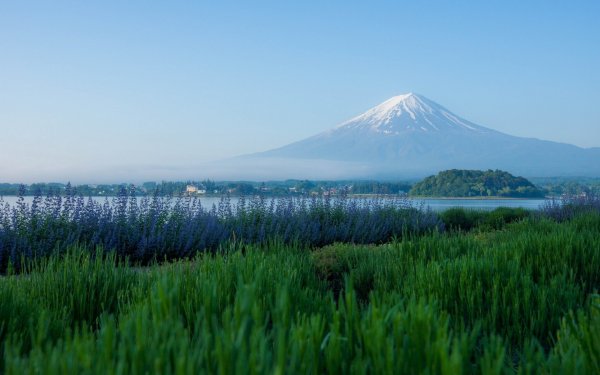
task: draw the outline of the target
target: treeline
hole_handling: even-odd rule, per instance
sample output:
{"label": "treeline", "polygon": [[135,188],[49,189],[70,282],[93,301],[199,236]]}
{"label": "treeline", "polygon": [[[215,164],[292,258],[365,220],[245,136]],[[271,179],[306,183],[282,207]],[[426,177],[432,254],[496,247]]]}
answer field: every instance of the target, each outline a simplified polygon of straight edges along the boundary
{"label": "treeline", "polygon": [[[133,190],[136,196],[156,195],[160,196],[205,195],[219,196],[223,195],[242,196],[260,195],[267,196],[340,195],[395,195],[472,197],[487,196],[516,197],[569,196],[600,194],[600,178],[537,178],[529,180],[501,171],[485,171],[451,170],[427,178],[416,184],[410,181],[376,181],[372,180],[354,181],[350,180],[334,181],[293,180],[260,182],[246,181],[214,181],[209,179],[199,180],[148,182],[136,185],[128,184],[91,184],[73,185],[62,183],[37,183],[26,185],[11,183],[0,183],[0,196],[66,195],[68,189],[73,189],[76,195],[89,196],[117,196],[122,189]],[[191,193],[187,192],[189,186],[197,190]]]}
{"label": "treeline", "polygon": [[407,194],[410,190],[412,188],[412,184],[408,182],[388,182],[368,181],[364,181],[355,183],[352,188],[352,194]]}
{"label": "treeline", "polygon": [[[33,196],[40,195],[44,196],[53,195],[67,195],[69,189],[73,189],[78,194],[85,196],[116,196],[121,189],[129,185],[123,184],[109,184],[95,185],[85,184],[73,186],[69,183],[34,183],[29,185],[12,183],[0,183],[0,196],[15,196],[19,195],[26,196]],[[137,189],[138,194],[142,194],[144,190],[140,189]]]}
{"label": "treeline", "polygon": [[569,178],[555,177],[553,178],[535,178],[529,179],[542,189],[548,196],[568,196],[591,195],[600,195],[600,178],[587,178],[583,177],[575,178]]}
{"label": "treeline", "polygon": [[545,195],[543,191],[526,179],[522,177],[516,177],[507,172],[498,170],[489,170],[485,171],[473,170],[458,170],[454,169],[441,172],[437,175],[429,177],[414,185],[410,191],[410,195],[415,196],[456,197],[479,197],[490,196],[527,198],[542,197]]}
{"label": "treeline", "polygon": [[294,180],[259,182],[241,181],[214,181],[206,179],[202,180],[147,182],[138,185],[116,184],[102,184],[98,185],[90,184],[75,185],[60,183],[36,183],[29,185],[5,183],[0,183],[0,196],[30,196],[67,195],[69,191],[81,196],[117,196],[122,189],[133,190],[135,195],[140,196],[148,195],[169,196],[179,196],[188,194],[197,195],[242,195],[247,196],[254,195],[277,196],[312,195],[374,194],[379,195],[404,195],[412,188],[409,182],[352,181],[324,181]]}
{"label": "treeline", "polygon": [[260,182],[240,181],[227,181],[217,182],[209,180],[203,181],[171,182],[152,183],[148,182],[142,185],[145,191],[158,191],[160,195],[180,195],[186,191],[187,186],[194,186],[201,190],[205,190],[207,194],[256,195],[278,196],[299,195],[332,195],[355,194],[396,195],[407,194],[413,185],[408,182],[353,181],[328,181],[294,180]]}

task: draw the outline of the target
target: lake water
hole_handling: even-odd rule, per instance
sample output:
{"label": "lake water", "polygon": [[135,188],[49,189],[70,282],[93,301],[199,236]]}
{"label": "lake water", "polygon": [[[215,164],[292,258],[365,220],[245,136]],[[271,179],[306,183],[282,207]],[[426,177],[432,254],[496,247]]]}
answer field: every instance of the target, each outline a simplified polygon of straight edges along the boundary
{"label": "lake water", "polygon": [[450,208],[457,207],[480,210],[492,210],[499,207],[524,208],[534,210],[539,209],[542,204],[547,200],[544,199],[415,199],[415,201],[421,201],[425,205],[436,211],[442,211]]}
{"label": "lake water", "polygon": [[[424,198],[412,199],[408,199],[416,206],[423,205],[430,208],[435,211],[442,211],[450,208],[457,207],[479,210],[492,210],[499,207],[524,208],[533,210],[538,209],[546,201],[543,199],[455,199],[444,199]],[[218,204],[221,198],[219,197],[200,197],[201,203],[204,207],[212,207],[213,204]],[[1,198],[3,202],[8,203],[12,206],[17,202],[18,197],[14,196],[6,196]],[[93,199],[99,202],[104,202],[107,197],[93,197]],[[239,198],[233,196],[230,203],[235,204]],[[25,202],[30,203],[34,197],[25,197]],[[355,198],[358,199],[372,199],[370,198]],[[108,197],[109,201],[112,200],[112,197]]]}

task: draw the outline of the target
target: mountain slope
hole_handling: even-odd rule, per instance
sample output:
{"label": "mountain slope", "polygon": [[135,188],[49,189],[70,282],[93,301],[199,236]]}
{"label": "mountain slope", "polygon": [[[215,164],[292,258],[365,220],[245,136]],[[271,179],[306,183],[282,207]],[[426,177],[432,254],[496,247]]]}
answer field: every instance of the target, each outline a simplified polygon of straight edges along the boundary
{"label": "mountain slope", "polygon": [[454,114],[442,106],[420,95],[411,93],[393,97],[332,129],[303,140],[273,150],[251,155],[249,159],[260,159],[264,164],[269,160],[304,160],[309,164],[311,160],[359,163],[364,166],[354,177],[368,173],[365,177],[421,176],[445,169],[500,169],[531,176],[580,175],[600,175],[600,148],[584,149],[571,145],[529,138],[511,136],[473,123]]}

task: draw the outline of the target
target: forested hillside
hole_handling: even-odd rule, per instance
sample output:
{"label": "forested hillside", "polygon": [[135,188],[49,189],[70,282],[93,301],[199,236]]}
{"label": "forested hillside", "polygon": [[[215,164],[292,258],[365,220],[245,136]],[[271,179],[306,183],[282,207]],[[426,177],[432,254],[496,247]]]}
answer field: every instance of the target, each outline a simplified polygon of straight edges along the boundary
{"label": "forested hillside", "polygon": [[419,196],[460,197],[494,196],[505,197],[523,197],[521,198],[541,197],[544,195],[542,191],[529,181],[522,177],[516,177],[507,172],[498,170],[489,170],[485,171],[473,170],[458,170],[454,169],[440,172],[438,175],[428,177],[422,181],[414,185],[410,191],[410,195]]}

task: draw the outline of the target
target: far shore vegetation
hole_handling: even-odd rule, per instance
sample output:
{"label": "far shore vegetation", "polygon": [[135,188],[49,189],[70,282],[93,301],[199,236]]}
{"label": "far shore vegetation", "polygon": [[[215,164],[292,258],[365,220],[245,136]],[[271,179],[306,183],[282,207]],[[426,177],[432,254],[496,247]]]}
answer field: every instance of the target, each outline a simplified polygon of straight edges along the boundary
{"label": "far shore vegetation", "polygon": [[409,194],[414,196],[437,197],[499,197],[522,198],[541,198],[545,196],[544,192],[524,177],[516,177],[507,172],[498,170],[489,170],[485,171],[473,170],[462,170],[454,169],[441,172],[435,176],[431,176],[416,184],[411,189]]}
{"label": "far shore vegetation", "polygon": [[0,196],[71,195],[115,197],[124,188],[138,196],[208,196],[219,197],[224,195],[237,196],[252,196],[257,195],[273,197],[318,195],[327,196],[337,196],[344,195],[360,197],[383,196],[411,196],[445,198],[532,198],[600,194],[600,178],[578,177],[523,178],[514,176],[502,171],[484,171],[448,170],[422,180],[391,181],[361,180],[339,180],[321,181],[301,180],[269,181],[214,181],[209,179],[199,180],[148,182],[137,184],[97,184],[41,183],[26,184],[12,183],[0,183]]}

